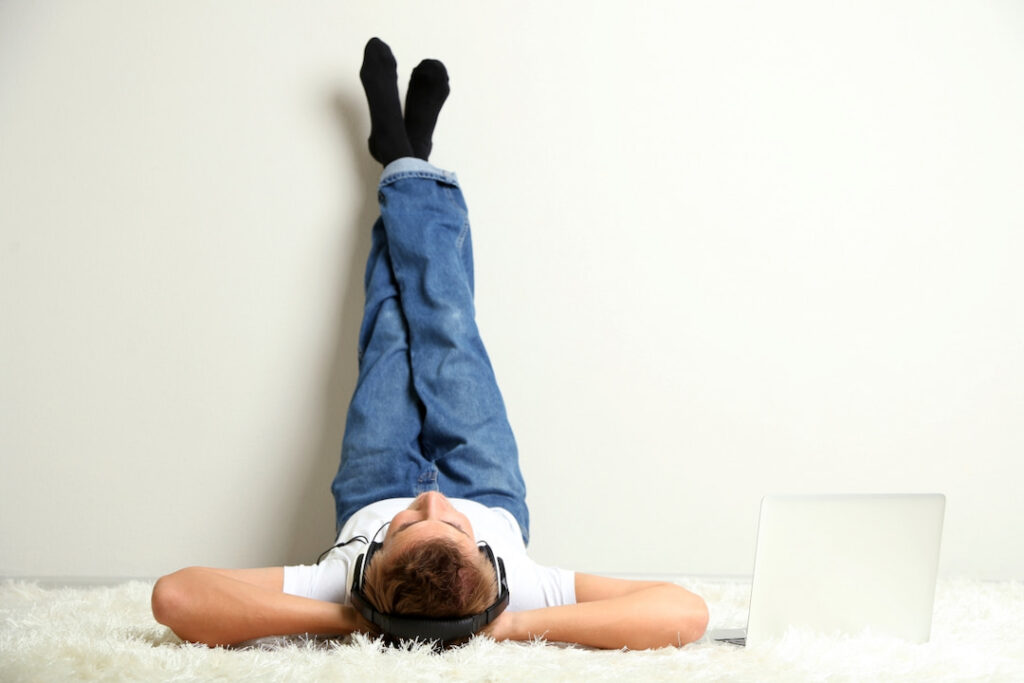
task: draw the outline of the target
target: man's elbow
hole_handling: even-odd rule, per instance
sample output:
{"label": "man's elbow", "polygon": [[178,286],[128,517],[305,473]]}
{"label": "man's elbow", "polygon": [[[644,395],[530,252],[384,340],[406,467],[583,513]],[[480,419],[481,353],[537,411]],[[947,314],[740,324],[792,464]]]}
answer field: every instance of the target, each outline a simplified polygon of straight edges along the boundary
{"label": "man's elbow", "polygon": [[640,629],[626,646],[632,649],[646,649],[668,647],[680,647],[699,640],[704,636],[709,622],[709,610],[703,598],[676,585],[671,584],[671,590],[675,595],[675,600],[667,600],[658,610],[648,613],[645,629]]}
{"label": "man's elbow", "polygon": [[695,603],[690,619],[690,628],[687,643],[696,641],[702,638],[706,632],[710,617],[708,606],[702,597],[694,595]]}
{"label": "man's elbow", "polygon": [[184,637],[182,632],[188,622],[190,611],[190,593],[187,586],[187,576],[191,569],[185,569],[159,578],[154,586],[151,598],[151,607],[154,618],[157,622],[168,627],[178,635]]}
{"label": "man's elbow", "polygon": [[705,634],[709,621],[709,612],[706,602],[699,596],[692,593],[690,603],[683,614],[679,615],[676,631],[677,645],[681,646],[701,639]]}

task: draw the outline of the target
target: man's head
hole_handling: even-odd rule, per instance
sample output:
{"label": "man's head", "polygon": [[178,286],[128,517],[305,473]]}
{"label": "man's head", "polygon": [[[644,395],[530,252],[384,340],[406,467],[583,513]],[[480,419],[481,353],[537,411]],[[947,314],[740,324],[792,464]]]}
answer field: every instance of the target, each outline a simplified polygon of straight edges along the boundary
{"label": "man's head", "polygon": [[[494,603],[498,594],[497,578],[489,557],[477,545],[472,526],[468,518],[456,510],[441,493],[430,492],[421,495],[392,519],[381,548],[374,553],[369,566],[365,568],[362,589],[367,600],[381,613],[436,618],[464,617],[482,612]],[[370,624],[363,624],[367,631],[377,632]]]}
{"label": "man's head", "polygon": [[397,556],[422,542],[443,539],[450,541],[461,550],[467,558],[475,558],[478,552],[474,531],[468,517],[458,511],[445,496],[438,492],[428,492],[420,495],[405,509],[395,515],[389,525],[379,555]]}

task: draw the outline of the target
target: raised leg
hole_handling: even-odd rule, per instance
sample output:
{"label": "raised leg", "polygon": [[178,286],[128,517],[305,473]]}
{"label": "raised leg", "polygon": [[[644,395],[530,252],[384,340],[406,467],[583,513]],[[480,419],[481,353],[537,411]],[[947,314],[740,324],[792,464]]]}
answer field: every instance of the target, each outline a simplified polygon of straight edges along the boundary
{"label": "raised leg", "polygon": [[399,300],[408,328],[413,386],[423,408],[420,444],[423,456],[437,467],[439,489],[448,496],[467,498],[509,510],[519,521],[525,541],[528,537],[529,522],[523,479],[519,468],[516,444],[489,358],[475,322],[472,249],[467,208],[455,175],[418,159],[403,158],[386,167],[380,185],[379,198],[391,265],[400,293]]}
{"label": "raised leg", "polygon": [[410,364],[407,325],[399,301],[398,287],[392,271],[383,222],[379,219],[373,227],[371,248],[366,267],[364,316],[359,337],[359,378],[348,412],[339,469],[332,484],[339,530],[350,515],[366,505],[386,498],[414,496],[426,490],[436,490],[436,469],[424,459],[419,446],[423,407],[413,388]]}
{"label": "raised leg", "polygon": [[381,221],[375,226],[373,247],[367,269],[367,304],[360,340],[360,379],[350,408],[340,468],[333,485],[340,524],[359,507],[385,497],[404,496],[435,488],[447,494],[507,509],[518,519],[525,542],[529,536],[529,520],[516,446],[494,374],[475,323],[472,250],[466,206],[454,174],[448,173],[426,163],[438,114],[449,93],[447,71],[438,60],[423,60],[411,76],[403,122],[397,94],[395,59],[388,46],[375,37],[367,43],[360,73],[371,115],[370,154],[386,167],[380,185]]}

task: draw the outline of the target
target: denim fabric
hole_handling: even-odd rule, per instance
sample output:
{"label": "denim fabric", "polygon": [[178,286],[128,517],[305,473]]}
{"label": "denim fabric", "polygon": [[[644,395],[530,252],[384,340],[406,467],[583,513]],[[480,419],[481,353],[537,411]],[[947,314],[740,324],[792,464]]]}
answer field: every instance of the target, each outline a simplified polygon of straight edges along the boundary
{"label": "denim fabric", "polygon": [[332,485],[339,529],[352,514],[368,504],[388,498],[411,497],[435,489],[450,497],[469,499],[488,506],[505,508],[518,520],[525,543],[529,536],[529,519],[516,445],[491,365],[475,321],[472,247],[467,208],[455,175],[419,159],[402,158],[385,167],[379,187],[380,218],[375,222],[365,277],[365,310],[359,338],[359,376],[348,414],[339,470]]}

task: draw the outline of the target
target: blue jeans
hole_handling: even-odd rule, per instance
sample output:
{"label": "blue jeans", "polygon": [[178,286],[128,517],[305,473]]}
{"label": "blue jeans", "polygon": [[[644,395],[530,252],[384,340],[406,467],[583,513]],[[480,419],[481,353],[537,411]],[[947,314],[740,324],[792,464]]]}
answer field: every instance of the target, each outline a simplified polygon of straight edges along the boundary
{"label": "blue jeans", "polygon": [[426,491],[439,491],[449,497],[470,499],[487,506],[505,508],[518,520],[525,543],[529,536],[529,519],[516,445],[494,373],[475,322],[473,260],[467,208],[455,175],[416,158],[402,158],[385,167],[378,193],[381,215],[374,225],[365,278],[365,310],[359,337],[359,376],[348,413],[339,469],[332,485],[339,529],[354,512],[381,499],[415,496]]}

